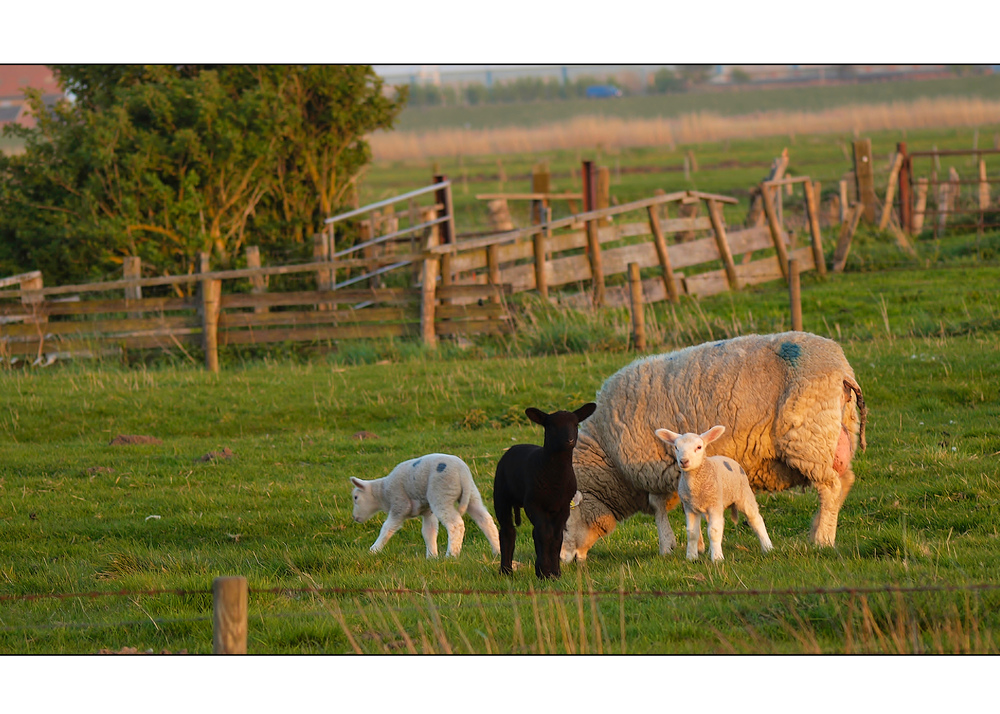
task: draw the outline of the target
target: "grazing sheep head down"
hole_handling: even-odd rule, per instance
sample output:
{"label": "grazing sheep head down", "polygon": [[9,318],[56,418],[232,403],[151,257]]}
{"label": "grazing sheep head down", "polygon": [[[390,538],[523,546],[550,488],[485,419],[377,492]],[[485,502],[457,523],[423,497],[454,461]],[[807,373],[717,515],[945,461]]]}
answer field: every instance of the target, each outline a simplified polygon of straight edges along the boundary
{"label": "grazing sheep head down", "polygon": [[693,433],[679,434],[664,428],[657,429],[654,434],[668,445],[673,446],[676,460],[681,469],[687,471],[694,471],[700,468],[706,458],[707,452],[705,446],[721,437],[725,430],[725,426],[717,425],[701,435]]}
{"label": "grazing sheep head down", "polygon": [[362,480],[355,477],[351,477],[351,481],[355,487],[352,492],[353,504],[352,516],[355,522],[362,523],[368,520],[382,509],[379,501],[372,492],[369,484]]}

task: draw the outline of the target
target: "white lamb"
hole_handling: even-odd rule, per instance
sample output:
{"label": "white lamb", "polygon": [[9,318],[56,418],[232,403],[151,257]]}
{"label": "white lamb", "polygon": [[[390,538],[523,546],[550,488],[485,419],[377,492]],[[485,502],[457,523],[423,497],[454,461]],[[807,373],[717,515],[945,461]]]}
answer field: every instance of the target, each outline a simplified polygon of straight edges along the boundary
{"label": "white lamb", "polygon": [[763,552],[768,553],[773,548],[745,471],[739,463],[728,457],[718,455],[706,458],[708,444],[718,439],[725,431],[725,427],[718,424],[703,434],[687,433],[682,435],[664,428],[656,429],[655,435],[669,446],[673,447],[680,474],[677,491],[684,508],[687,530],[687,560],[695,560],[705,548],[701,530],[701,518],[706,515],[708,523],[711,560],[723,560],[722,543],[725,510],[729,507],[734,523],[737,519],[737,509],[746,515],[751,527],[759,539]]}
{"label": "white lamb", "polygon": [[385,477],[369,481],[353,477],[353,519],[359,523],[365,522],[379,511],[386,511],[388,515],[375,542],[370,548],[371,552],[379,552],[407,518],[422,517],[422,534],[426,544],[426,557],[431,558],[438,556],[437,541],[438,522],[443,523],[448,532],[447,556],[457,557],[460,553],[465,533],[464,515],[467,511],[487,537],[494,555],[499,553],[499,537],[497,527],[484,505],[469,468],[460,458],[452,455],[434,453],[400,463]]}

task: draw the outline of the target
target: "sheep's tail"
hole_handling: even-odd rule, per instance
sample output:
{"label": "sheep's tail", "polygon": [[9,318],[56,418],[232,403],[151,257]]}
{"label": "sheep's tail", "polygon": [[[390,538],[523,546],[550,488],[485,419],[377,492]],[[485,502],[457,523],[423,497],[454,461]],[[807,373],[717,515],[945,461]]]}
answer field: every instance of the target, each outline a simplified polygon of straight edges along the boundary
{"label": "sheep's tail", "polygon": [[458,511],[460,515],[464,516],[467,511],[470,501],[474,492],[476,492],[475,486],[470,473],[469,482],[464,484],[458,502]]}
{"label": "sheep's tail", "polygon": [[861,388],[853,379],[844,379],[843,383],[846,392],[853,392],[859,412],[860,422],[860,428],[859,437],[860,447],[862,451],[866,451],[866,438],[865,433],[867,417],[867,410]]}

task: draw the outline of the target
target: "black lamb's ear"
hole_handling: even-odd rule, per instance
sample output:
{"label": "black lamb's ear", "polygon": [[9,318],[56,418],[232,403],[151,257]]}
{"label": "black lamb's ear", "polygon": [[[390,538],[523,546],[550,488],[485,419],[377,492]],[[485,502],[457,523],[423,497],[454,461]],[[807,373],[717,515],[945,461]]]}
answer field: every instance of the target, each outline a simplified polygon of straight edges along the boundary
{"label": "black lamb's ear", "polygon": [[582,422],[593,414],[597,407],[596,403],[590,402],[581,407],[574,412],[579,422]]}
{"label": "black lamb's ear", "polygon": [[525,410],[526,416],[534,423],[544,426],[549,415],[536,408],[530,407]]}

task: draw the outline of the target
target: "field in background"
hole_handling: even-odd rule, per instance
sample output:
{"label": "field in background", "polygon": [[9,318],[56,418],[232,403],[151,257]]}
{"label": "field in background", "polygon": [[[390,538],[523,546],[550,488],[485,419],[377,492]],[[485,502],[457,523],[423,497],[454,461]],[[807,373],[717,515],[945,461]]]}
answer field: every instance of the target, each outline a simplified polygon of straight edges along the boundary
{"label": "field in background", "polygon": [[479,129],[505,127],[529,127],[564,122],[582,116],[596,115],[626,119],[675,118],[684,115],[709,113],[722,116],[751,115],[760,112],[816,112],[844,106],[912,101],[929,98],[1000,100],[1000,75],[919,81],[904,81],[787,88],[777,87],[766,88],[752,87],[734,91],[698,92],[627,97],[611,100],[576,100],[427,108],[407,108],[400,117],[396,127],[402,131],[424,131],[448,128]]}
{"label": "field in background", "polygon": [[[95,652],[102,648],[207,652],[211,646],[211,578],[240,573],[250,580],[250,652],[451,651],[464,652],[999,652],[1000,592],[924,592],[920,589],[998,582],[1000,519],[1000,299],[997,292],[997,235],[982,238],[995,257],[983,262],[967,235],[919,245],[920,255],[895,270],[803,278],[804,328],[839,340],[858,375],[869,407],[868,451],[855,462],[858,480],[842,512],[836,550],[815,550],[806,536],[818,500],[811,490],[759,496],[776,551],[764,557],[746,525],[725,527],[727,561],[687,563],[681,550],[661,559],[651,517],[635,516],[596,545],[586,566],[566,565],[561,582],[540,584],[533,576],[530,525],[520,527],[516,559],[527,567],[502,580],[482,534],[469,522],[464,553],[458,561],[426,561],[418,523],[408,522],[378,557],[368,552],[383,519],[351,523],[349,475],[376,479],[404,458],[437,450],[466,458],[492,512],[492,472],[506,445],[540,438],[522,409],[576,406],[592,398],[603,379],[628,362],[626,311],[563,314],[529,303],[521,306],[524,346],[507,337],[443,350],[437,359],[406,343],[379,341],[304,363],[280,357],[230,361],[219,376],[185,365],[126,369],[109,362],[0,373],[0,516],[6,536],[0,563],[0,595],[129,591],[123,596],[4,601],[0,630],[0,652]],[[787,297],[781,284],[647,309],[650,352],[743,333],[788,329]],[[887,587],[916,588],[911,592],[750,595],[748,590]],[[878,266],[895,248],[869,238],[855,246],[856,266]],[[117,434],[153,435],[162,445],[108,446]],[[236,456],[205,462],[199,457],[229,447]],[[681,513],[673,511],[671,522],[683,543]],[[702,594],[668,598],[655,593],[677,590]],[[159,589],[184,589],[188,594],[142,594]],[[353,439],[363,429],[379,438]],[[302,592],[311,586],[342,591]]]}

